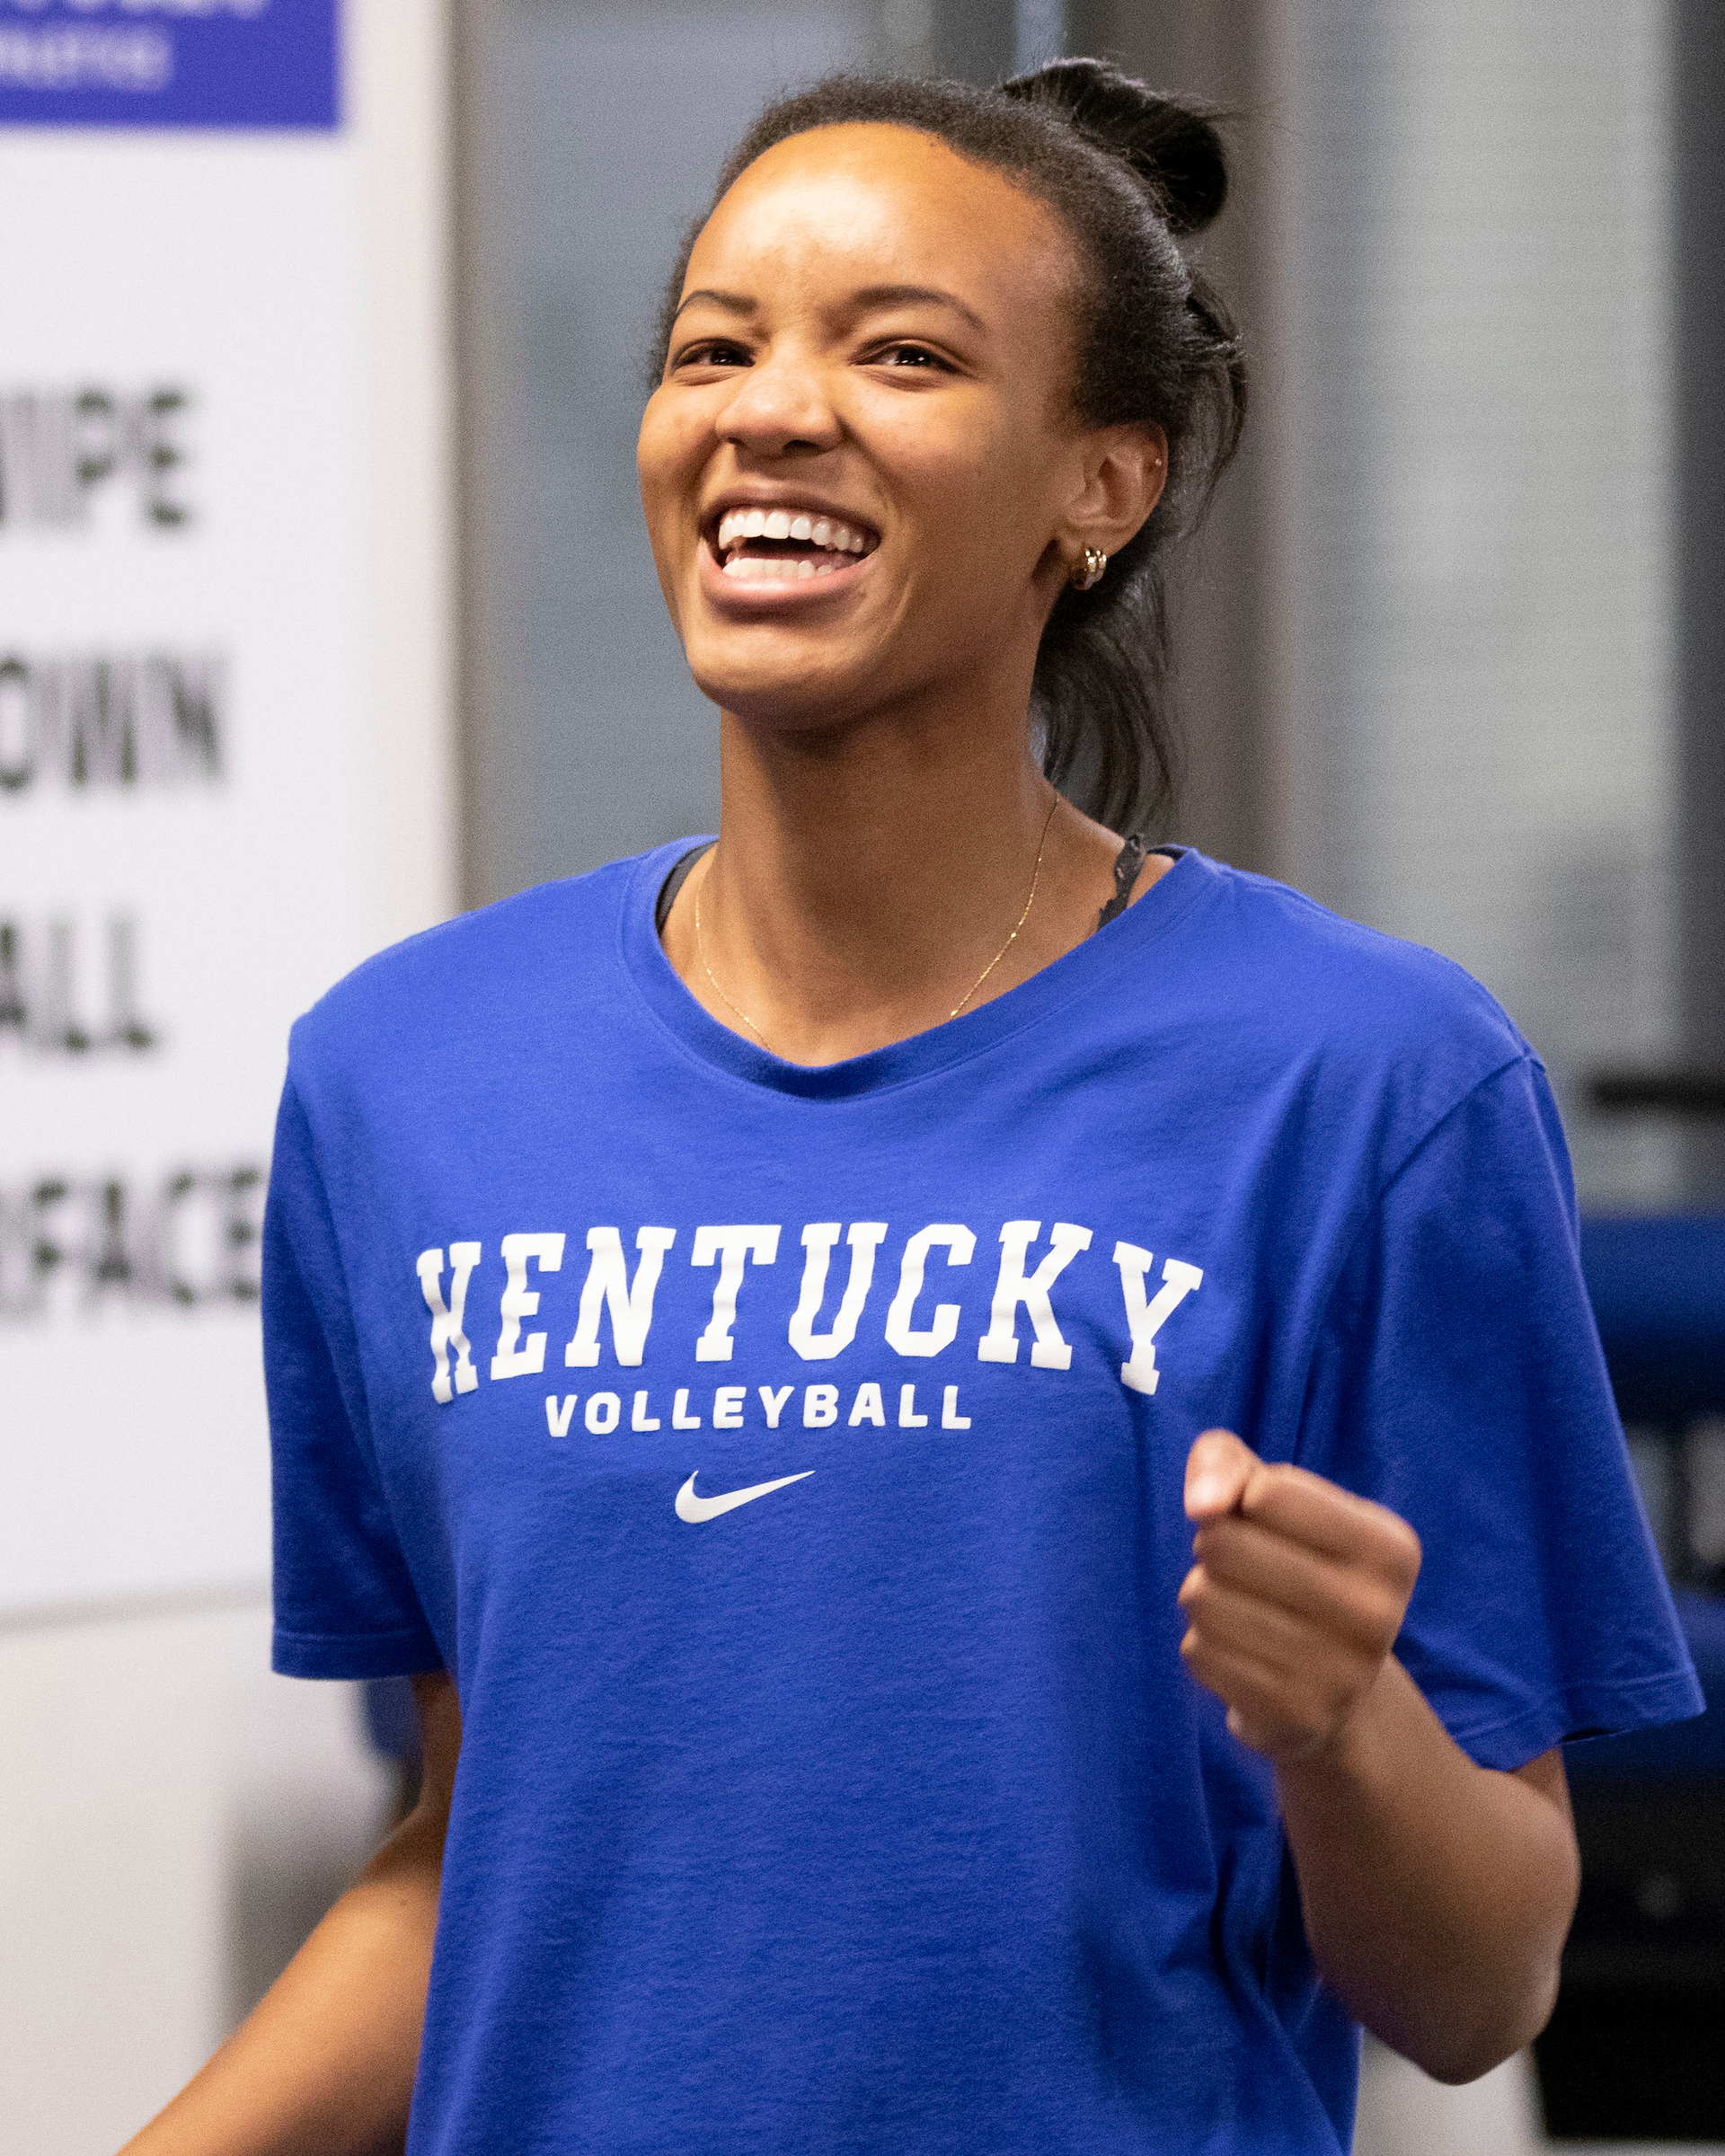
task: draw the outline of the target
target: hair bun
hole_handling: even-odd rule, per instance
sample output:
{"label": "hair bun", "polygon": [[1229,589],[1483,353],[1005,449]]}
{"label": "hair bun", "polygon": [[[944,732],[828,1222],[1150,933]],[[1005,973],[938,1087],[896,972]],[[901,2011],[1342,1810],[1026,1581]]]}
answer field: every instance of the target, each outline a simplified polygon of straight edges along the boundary
{"label": "hair bun", "polygon": [[1227,194],[1226,149],[1210,117],[1198,107],[1154,92],[1105,61],[1079,57],[1054,61],[1002,84],[1005,95],[1052,107],[1084,137],[1124,159],[1155,194],[1171,229],[1177,236],[1201,232],[1220,213]]}

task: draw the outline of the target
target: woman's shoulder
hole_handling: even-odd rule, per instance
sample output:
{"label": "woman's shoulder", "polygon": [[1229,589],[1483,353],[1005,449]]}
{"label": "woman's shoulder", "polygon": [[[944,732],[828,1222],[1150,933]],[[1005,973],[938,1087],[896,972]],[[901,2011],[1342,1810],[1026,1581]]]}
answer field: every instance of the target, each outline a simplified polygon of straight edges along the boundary
{"label": "woman's shoulder", "polygon": [[1513,1021],[1491,992],[1457,963],[1429,948],[1365,925],[1269,877],[1201,861],[1207,903],[1191,907],[1181,977],[1188,1017],[1211,1029],[1242,1063],[1292,1077],[1323,1093],[1394,1095],[1413,1121],[1434,1121],[1473,1090],[1509,1065],[1537,1060]]}
{"label": "woman's shoulder", "polygon": [[614,992],[621,968],[617,953],[619,916],[637,878],[670,848],[613,862],[581,876],[551,881],[455,916],[367,958],[332,986],[294,1025],[289,1066],[303,1075],[313,1068],[353,1067],[381,1055],[398,1067],[438,1056],[502,1044],[530,1030],[549,996],[565,1005],[586,1005]]}
{"label": "woman's shoulder", "polygon": [[1514,1055],[1526,1045],[1496,997],[1459,964],[1433,949],[1350,919],[1289,885],[1261,874],[1204,861],[1213,888],[1208,933],[1227,950],[1230,964],[1243,968],[1243,983],[1273,1013],[1296,1025],[1351,1036],[1367,1023],[1400,1043],[1436,1033]]}

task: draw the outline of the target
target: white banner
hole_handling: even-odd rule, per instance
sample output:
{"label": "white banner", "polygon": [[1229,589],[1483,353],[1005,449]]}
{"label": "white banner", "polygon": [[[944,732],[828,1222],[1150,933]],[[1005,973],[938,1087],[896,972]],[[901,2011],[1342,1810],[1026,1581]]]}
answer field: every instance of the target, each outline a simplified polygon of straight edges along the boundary
{"label": "white banner", "polygon": [[[257,1318],[257,1236],[289,1021],[365,953],[446,912],[453,881],[448,819],[440,9],[354,8],[344,100],[332,0],[265,0],[206,12],[0,4],[0,1609],[262,1582],[268,1570],[268,1474]],[[79,29],[151,30],[163,64],[117,75],[93,46],[52,42],[59,13]]]}

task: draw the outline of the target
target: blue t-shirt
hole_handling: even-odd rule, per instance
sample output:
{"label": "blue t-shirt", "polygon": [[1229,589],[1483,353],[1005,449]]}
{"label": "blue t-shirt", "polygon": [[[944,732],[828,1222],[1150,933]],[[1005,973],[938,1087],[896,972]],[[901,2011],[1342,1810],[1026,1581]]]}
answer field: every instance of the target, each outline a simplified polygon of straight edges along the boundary
{"label": "blue t-shirt", "polygon": [[1509,1770],[1573,1735],[1682,1717],[1701,1704],[1634,1493],[1581,1281],[1564,1144],[1539,1065],[1491,999],[1450,964],[1189,852],[1139,903],[1057,963],[979,1010],[897,1046],[824,1069],[787,1065],[710,1020],[675,976],[652,921],[675,846],[454,921],[362,967],[296,1027],[269,1200],[265,1313],[276,1464],[276,1667],[306,1676],[452,1670],[465,1718],[410,2147],[419,2156],[512,2148],[655,2156],[1036,2156],[1337,2151],[1350,2138],[1357,2032],[1313,1968],[1268,1765],[1237,1743],[1180,1660],[1185,1454],[1215,1424],[1393,1507],[1419,1531],[1425,1561],[1398,1652],[1456,1740],[1479,1763]]}

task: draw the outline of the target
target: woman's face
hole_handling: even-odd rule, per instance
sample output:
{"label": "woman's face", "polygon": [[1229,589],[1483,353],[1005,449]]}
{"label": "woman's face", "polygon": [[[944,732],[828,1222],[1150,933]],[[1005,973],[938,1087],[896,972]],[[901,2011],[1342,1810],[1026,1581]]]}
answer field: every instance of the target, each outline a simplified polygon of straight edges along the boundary
{"label": "woman's face", "polygon": [[693,252],[663,377],[648,405],[638,446],[642,497],[661,585],[698,685],[725,709],[777,725],[822,725],[1004,676],[1025,684],[1048,610],[1081,544],[1073,509],[1093,496],[1101,437],[1072,418],[1074,249],[1052,212],[934,139],[893,125],[822,128],[776,145],[744,172],[714,210]]}

